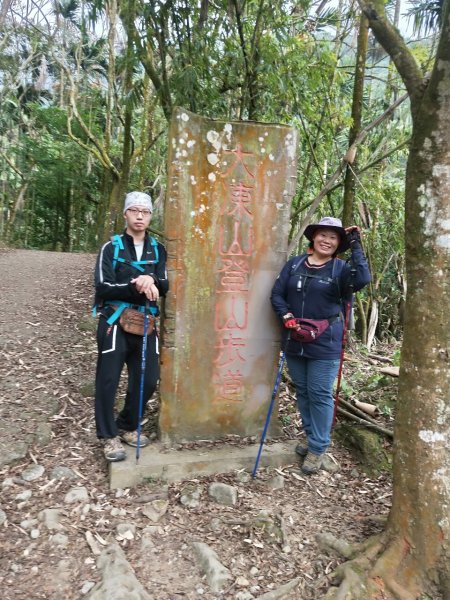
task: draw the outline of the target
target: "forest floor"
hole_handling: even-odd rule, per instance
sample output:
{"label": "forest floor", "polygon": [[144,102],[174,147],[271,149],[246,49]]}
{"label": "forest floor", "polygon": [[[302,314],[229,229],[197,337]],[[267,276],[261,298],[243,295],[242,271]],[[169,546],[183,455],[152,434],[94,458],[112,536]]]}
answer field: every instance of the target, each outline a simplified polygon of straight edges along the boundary
{"label": "forest floor", "polygon": [[[254,483],[237,472],[168,485],[153,481],[128,490],[109,491],[107,466],[95,436],[92,393],[96,359],[95,328],[90,317],[94,255],[0,249],[0,279],[2,283],[2,310],[0,314],[0,467],[2,491],[0,505],[0,586],[2,600],[38,599],[69,600],[87,597],[89,589],[102,578],[97,565],[99,551],[111,542],[118,543],[149,597],[160,600],[257,598],[299,577],[298,586],[283,598],[310,600],[322,597],[330,585],[333,570],[342,559],[326,554],[317,544],[316,535],[326,531],[354,543],[380,531],[380,518],[388,514],[391,498],[390,474],[367,476],[351,453],[334,439],[329,455],[339,466],[339,472],[332,474],[324,471],[310,478],[303,476],[293,455],[292,465],[279,469],[261,469]],[[379,367],[383,365],[361,353],[355,345],[346,364],[344,394],[371,397],[395,396],[395,380],[391,379],[380,389]],[[230,586],[220,593],[212,593],[192,551],[191,541],[206,542],[217,554],[221,563],[231,571]],[[300,427],[289,382],[284,378],[280,398],[280,415],[284,440],[300,437]],[[228,483],[237,489],[238,501],[234,506],[221,506],[208,495],[208,487],[212,481]],[[141,508],[151,499],[160,497],[168,498],[167,511],[155,525]],[[267,518],[282,521],[285,537],[283,543],[257,523],[262,510]],[[200,496],[196,507],[181,503],[186,486],[196,486]],[[154,432],[158,407],[156,398],[149,406],[144,432]],[[229,443],[254,443],[256,456],[258,440],[233,440]],[[382,423],[393,428],[388,408]],[[55,509],[58,522],[52,527],[50,509]]]}

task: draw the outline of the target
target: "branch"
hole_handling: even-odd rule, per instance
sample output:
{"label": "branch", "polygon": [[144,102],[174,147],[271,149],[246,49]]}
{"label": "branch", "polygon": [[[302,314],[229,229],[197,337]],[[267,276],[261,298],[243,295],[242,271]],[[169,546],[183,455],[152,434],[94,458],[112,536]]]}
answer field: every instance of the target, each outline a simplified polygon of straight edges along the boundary
{"label": "branch", "polygon": [[[358,176],[374,167],[378,164],[391,156],[408,144],[411,140],[411,138],[408,138],[402,142],[395,147],[376,159],[362,167],[357,171],[356,175]],[[343,185],[342,181],[335,184],[328,192],[331,193]],[[306,205],[308,206],[312,203],[310,202]]]}
{"label": "branch", "polygon": [[6,21],[6,17],[10,7],[12,0],[3,0],[1,4],[0,11],[0,27],[2,27]]}
{"label": "branch", "polygon": [[138,159],[145,155],[156,143],[161,136],[166,132],[166,130],[162,130],[153,138],[147,144],[143,144],[137,147],[131,158],[132,165],[134,165]]}
{"label": "branch", "polygon": [[0,155],[7,163],[15,173],[21,177],[21,179],[25,181],[25,177],[23,173],[17,168],[9,158],[7,155],[2,152],[1,151]]}
{"label": "branch", "polygon": [[[129,22],[129,35],[131,35],[133,43],[135,44],[139,58],[148,76],[152,82],[161,104],[162,109],[167,120],[170,121],[173,108],[170,93],[168,86],[167,81],[160,77],[155,68],[152,59],[150,48],[150,44],[148,41],[145,49],[142,44],[139,33],[134,22]],[[120,17],[123,22],[124,19],[121,13]],[[147,32],[150,37],[150,27]]]}
{"label": "branch", "polygon": [[[93,147],[86,144],[75,135],[72,130],[72,115],[69,111],[67,118],[67,129],[69,138],[75,142],[82,148],[88,152],[94,155],[99,161],[106,169],[111,169],[108,163],[104,161],[102,154],[98,151],[96,147]],[[116,170],[117,175],[118,177],[118,173]],[[112,174],[116,175],[115,173]]]}
{"label": "branch", "polygon": [[337,412],[341,414],[347,418],[356,422],[370,429],[373,429],[393,439],[393,433],[392,431],[370,422],[365,419],[360,418],[338,406]]}
{"label": "branch", "polygon": [[411,103],[415,106],[422,97],[424,89],[424,75],[400,33],[388,20],[386,16],[383,0],[373,0],[372,2],[363,0],[358,0],[361,9],[368,19],[370,27],[377,40],[391,58],[404,83],[409,95],[411,99]]}
{"label": "branch", "polygon": [[[70,109],[67,120],[68,132],[69,137],[83,148],[94,155],[100,161],[102,165],[112,173],[115,178],[120,179],[120,173],[114,165],[104,147],[93,134],[82,118],[78,111],[75,99],[75,92],[76,86],[70,71],[63,61],[54,56],[55,60],[65,72],[70,83],[70,90],[69,95]],[[71,112],[75,117],[77,122],[88,139],[93,146],[86,144],[72,133],[71,123],[72,119]]]}
{"label": "branch", "polygon": [[341,160],[339,166],[313,201],[311,206],[298,232],[289,245],[288,250],[288,256],[293,252],[322,199],[332,188],[346,166],[353,163],[356,153],[356,149],[365,139],[368,135],[370,131],[376,127],[388,117],[402,102],[408,98],[408,94],[405,94],[399,98],[381,115],[371,123],[362,129]]}

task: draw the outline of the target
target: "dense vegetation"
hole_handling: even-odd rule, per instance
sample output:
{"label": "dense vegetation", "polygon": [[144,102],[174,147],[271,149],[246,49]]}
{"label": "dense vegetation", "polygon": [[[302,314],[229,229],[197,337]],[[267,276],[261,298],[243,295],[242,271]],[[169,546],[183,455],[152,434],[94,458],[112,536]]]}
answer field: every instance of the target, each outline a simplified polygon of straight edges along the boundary
{"label": "dense vegetation", "polygon": [[[160,205],[165,191],[167,129],[173,107],[179,105],[209,117],[293,124],[300,132],[298,186],[292,209],[291,239],[295,239],[309,207],[360,131],[371,123],[405,92],[388,56],[368,34],[367,25],[354,4],[342,2],[338,6],[312,2],[249,0],[124,2],[67,0],[26,4],[11,0],[3,0],[0,18],[1,35],[0,50],[0,234],[6,243],[19,247],[69,251],[94,251],[120,222],[123,193],[131,189],[149,190]],[[404,172],[410,128],[408,101],[404,101],[359,144],[356,160],[345,169],[322,201],[315,215],[330,213],[361,225],[375,281],[358,304],[362,339],[399,334],[405,289],[403,229]],[[418,61],[425,65],[433,49],[433,34],[411,43]],[[433,19],[421,20],[419,11],[418,24],[425,22],[425,33],[433,32]]]}

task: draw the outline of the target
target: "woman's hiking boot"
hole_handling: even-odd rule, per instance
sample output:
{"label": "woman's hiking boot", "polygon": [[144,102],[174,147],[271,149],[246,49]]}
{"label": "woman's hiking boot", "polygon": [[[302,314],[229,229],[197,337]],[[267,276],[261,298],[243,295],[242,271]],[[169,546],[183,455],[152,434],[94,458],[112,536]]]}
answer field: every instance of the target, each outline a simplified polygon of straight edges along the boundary
{"label": "woman's hiking boot", "polygon": [[[138,447],[138,434],[137,430],[133,431],[122,431],[120,434],[120,439],[127,444],[133,447]],[[139,447],[142,448],[148,445],[150,441],[148,437],[140,433],[139,440]]]}
{"label": "woman's hiking boot", "polygon": [[300,443],[295,447],[295,451],[299,456],[304,457],[306,456],[308,452],[308,446],[301,443]]}
{"label": "woman's hiking boot", "polygon": [[124,460],[126,457],[126,453],[118,436],[104,440],[104,446],[103,450],[105,458],[109,462],[116,462]]}
{"label": "woman's hiking boot", "polygon": [[315,474],[319,472],[323,465],[324,454],[315,454],[308,452],[301,468],[302,472],[308,475]]}

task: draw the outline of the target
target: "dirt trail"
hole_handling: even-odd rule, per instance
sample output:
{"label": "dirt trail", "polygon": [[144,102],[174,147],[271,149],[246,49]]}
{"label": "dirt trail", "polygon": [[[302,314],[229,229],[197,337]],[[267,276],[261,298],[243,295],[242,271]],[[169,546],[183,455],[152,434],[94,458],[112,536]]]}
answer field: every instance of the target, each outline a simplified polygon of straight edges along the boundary
{"label": "dirt trail", "polygon": [[[329,575],[339,561],[321,552],[314,538],[319,531],[329,531],[356,541],[378,529],[372,518],[386,513],[391,489],[384,476],[372,481],[359,471],[347,452],[334,446],[331,452],[342,466],[337,476],[326,473],[307,479],[287,469],[277,472],[261,470],[255,483],[246,482],[237,473],[190,482],[200,491],[199,507],[187,508],[179,500],[188,482],[169,486],[168,492],[158,481],[134,489],[111,492],[108,488],[107,468],[95,436],[92,406],[92,387],[96,355],[94,327],[89,313],[92,296],[92,275],[95,257],[90,255],[0,250],[0,279],[2,283],[2,310],[0,314],[0,409],[0,461],[2,488],[0,507],[0,585],[2,600],[38,599],[67,600],[83,598],[87,588],[100,580],[91,534],[101,549],[106,542],[119,542],[142,585],[153,599],[164,600],[224,599],[255,598],[299,576],[301,580],[297,589],[285,598],[306,600],[320,598],[330,584]],[[190,546],[191,541],[202,541],[210,545],[234,577],[227,592],[213,595],[199,569]],[[238,503],[232,507],[219,506],[208,495],[208,485],[212,480],[226,482],[238,488]],[[260,510],[283,522],[291,552],[257,523]],[[168,511],[155,526],[143,512],[146,500],[168,493]],[[59,510],[58,528],[51,530],[42,522],[42,510]],[[66,494],[74,487],[86,489],[86,499],[70,503]],[[135,528],[133,535],[119,535],[117,525],[131,524]],[[274,490],[270,481],[281,472],[283,488]],[[26,481],[23,473],[32,466],[36,478]]]}

